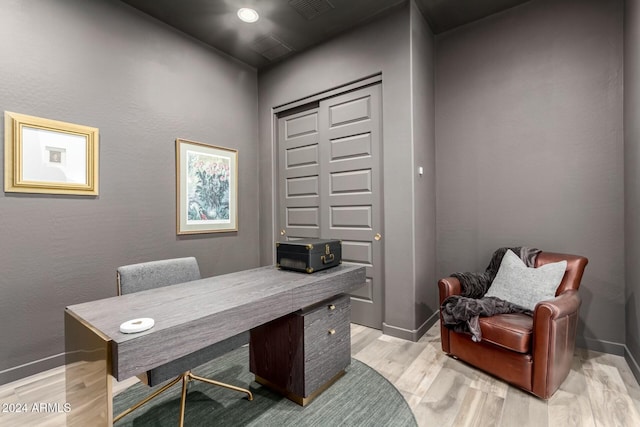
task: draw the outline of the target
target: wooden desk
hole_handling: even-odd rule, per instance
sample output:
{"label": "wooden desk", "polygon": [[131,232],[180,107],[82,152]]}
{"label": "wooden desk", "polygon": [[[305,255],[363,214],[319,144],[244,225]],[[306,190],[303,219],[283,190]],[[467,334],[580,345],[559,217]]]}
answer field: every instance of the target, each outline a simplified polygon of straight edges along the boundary
{"label": "wooden desk", "polygon": [[[66,397],[72,411],[67,414],[68,425],[112,425],[112,376],[120,381],[148,370],[245,331],[249,330],[337,295],[351,292],[365,283],[365,268],[345,263],[337,267],[310,274],[282,271],[272,266],[253,269],[71,306],[65,309]],[[151,330],[137,334],[124,334],[119,331],[120,323],[139,317],[155,318],[155,325]]]}

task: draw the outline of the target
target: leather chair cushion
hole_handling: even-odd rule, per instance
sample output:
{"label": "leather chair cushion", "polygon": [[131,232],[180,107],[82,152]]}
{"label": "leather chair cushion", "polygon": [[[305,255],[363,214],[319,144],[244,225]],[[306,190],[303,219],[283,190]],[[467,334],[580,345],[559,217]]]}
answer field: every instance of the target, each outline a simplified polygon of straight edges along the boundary
{"label": "leather chair cushion", "polygon": [[522,314],[502,314],[489,317],[481,317],[479,321],[482,333],[482,340],[519,353],[531,353],[533,330],[533,317]]}

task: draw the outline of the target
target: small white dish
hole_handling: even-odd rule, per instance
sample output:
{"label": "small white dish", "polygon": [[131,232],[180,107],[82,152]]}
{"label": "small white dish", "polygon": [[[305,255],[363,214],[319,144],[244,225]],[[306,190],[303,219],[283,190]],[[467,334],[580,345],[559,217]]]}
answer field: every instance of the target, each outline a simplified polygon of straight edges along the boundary
{"label": "small white dish", "polygon": [[150,329],[155,325],[154,319],[150,318],[139,318],[137,319],[133,319],[125,322],[120,325],[120,332],[128,334],[133,333],[137,333],[145,331]]}

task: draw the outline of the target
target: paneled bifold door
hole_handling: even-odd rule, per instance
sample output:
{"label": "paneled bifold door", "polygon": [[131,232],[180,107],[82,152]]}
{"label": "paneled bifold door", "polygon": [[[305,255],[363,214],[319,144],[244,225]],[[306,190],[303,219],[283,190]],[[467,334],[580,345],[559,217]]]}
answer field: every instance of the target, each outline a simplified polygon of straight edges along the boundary
{"label": "paneled bifold door", "polygon": [[281,113],[278,122],[278,166],[277,171],[279,212],[277,224],[281,240],[293,240],[303,238],[329,238],[342,240],[343,260],[367,266],[367,284],[352,294],[352,322],[380,329],[382,325],[384,277],[382,256],[383,234],[380,83],[319,101],[316,106],[293,114]]}

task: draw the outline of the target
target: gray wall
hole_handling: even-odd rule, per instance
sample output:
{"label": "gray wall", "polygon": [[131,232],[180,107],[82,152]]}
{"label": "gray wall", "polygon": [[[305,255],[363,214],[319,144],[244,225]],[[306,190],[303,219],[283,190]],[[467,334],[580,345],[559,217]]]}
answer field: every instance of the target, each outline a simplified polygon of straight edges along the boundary
{"label": "gray wall", "polygon": [[640,378],[640,261],[640,226],[639,222],[640,214],[640,119],[640,46],[640,0],[625,0],[625,47],[624,88],[625,170],[625,233],[626,255],[626,299],[625,297],[627,359],[637,378]]}
{"label": "gray wall", "polygon": [[[623,162],[622,111],[622,1],[574,0],[537,0],[437,37],[436,41],[413,4],[300,55],[261,74],[216,52],[114,0],[4,0],[0,17],[0,109],[100,127],[100,194],[98,198],[0,194],[0,323],[5,345],[0,346],[0,384],[61,364],[63,359],[63,310],[66,305],[115,295],[115,267],[128,263],[195,254],[205,277],[273,262],[273,124],[270,108],[377,73],[383,76],[385,226],[383,243],[386,261],[385,332],[407,338],[417,338],[437,308],[436,278],[460,270],[483,270],[496,246],[523,244],[586,255],[591,259],[582,287],[581,344],[620,354],[626,341],[629,359],[640,360],[639,287],[640,228],[635,225],[640,207],[640,127],[638,120],[640,59],[638,55],[640,8],[637,0],[626,1],[625,129]],[[176,136],[239,149],[240,166],[239,232],[228,234],[179,237],[175,236],[175,140]],[[624,281],[625,232],[627,268],[626,296]],[[626,171],[626,194],[623,189],[622,164]],[[411,189],[413,200],[397,189]]]}
{"label": "gray wall", "polygon": [[377,73],[382,73],[383,114],[384,228],[383,235],[386,288],[385,292],[384,329],[386,333],[414,339],[420,326],[414,305],[416,294],[416,271],[411,249],[416,246],[415,219],[413,213],[413,202],[405,190],[413,188],[415,176],[412,131],[410,9],[408,4],[388,16],[330,41],[259,74],[260,198],[261,262],[266,265],[273,262],[273,242],[277,239],[273,229],[274,207],[273,199],[274,129],[271,108],[307,97]]}
{"label": "gray wall", "polygon": [[[204,277],[259,265],[257,182],[257,78],[256,71],[220,54],[115,0],[4,0],[0,20],[0,109],[98,127],[100,131],[100,196],[95,198],[78,197],[0,194],[0,332],[0,384],[63,363],[63,310],[68,305],[115,295],[115,270],[118,265],[179,256],[197,256]],[[239,149],[239,232],[228,234],[177,237],[175,230],[175,137],[185,138]]]}
{"label": "gray wall", "polygon": [[[427,23],[413,2],[411,12],[411,85],[412,107],[413,175],[414,233],[415,297],[415,325],[422,329],[417,333],[418,338],[437,319],[438,309],[438,299],[436,270],[436,212],[435,197],[436,193],[435,168],[435,124],[434,69],[435,44],[433,35]],[[418,173],[418,167],[423,167],[422,177]]]}
{"label": "gray wall", "polygon": [[502,246],[525,245],[551,251],[581,254],[590,259],[581,287],[580,345],[621,354],[625,340],[624,208],[622,94],[623,36],[622,31],[623,1],[583,0],[535,0],[442,35],[436,38],[437,238],[438,270],[440,276],[456,271],[484,271],[494,249]]}

